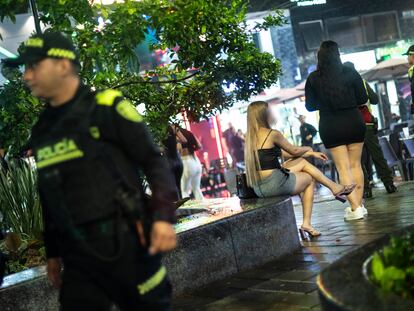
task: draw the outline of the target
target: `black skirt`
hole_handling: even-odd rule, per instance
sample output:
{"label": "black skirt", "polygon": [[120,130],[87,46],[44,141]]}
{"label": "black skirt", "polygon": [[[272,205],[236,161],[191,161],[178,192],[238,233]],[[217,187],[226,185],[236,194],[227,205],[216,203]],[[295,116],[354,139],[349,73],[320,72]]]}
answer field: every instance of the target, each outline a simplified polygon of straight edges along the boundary
{"label": "black skirt", "polygon": [[326,148],[332,148],[344,145],[349,145],[355,143],[360,143],[364,142],[366,127],[361,113],[358,108],[349,109],[332,112],[320,111],[320,119],[319,128],[320,136]]}

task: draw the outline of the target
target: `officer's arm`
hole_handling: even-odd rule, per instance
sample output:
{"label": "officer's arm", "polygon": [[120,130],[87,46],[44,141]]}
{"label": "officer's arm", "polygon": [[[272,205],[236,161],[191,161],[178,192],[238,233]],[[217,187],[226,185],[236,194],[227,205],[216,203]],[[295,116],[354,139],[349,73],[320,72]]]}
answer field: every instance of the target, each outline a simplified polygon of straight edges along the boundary
{"label": "officer's arm", "polygon": [[411,81],[411,89],[412,105],[412,109],[413,111],[414,99],[414,77]]}
{"label": "officer's arm", "polygon": [[39,191],[41,205],[42,207],[42,211],[44,226],[44,230],[43,234],[45,247],[46,251],[46,255],[47,259],[52,258],[60,257],[59,247],[57,241],[57,230],[53,227],[53,223],[47,206],[43,196],[42,191]]}
{"label": "officer's arm", "polygon": [[361,77],[357,71],[353,71],[354,76],[353,79],[353,83],[356,101],[357,101],[357,105],[359,106],[363,105],[367,103],[368,99],[367,91],[366,91],[364,83]]}
{"label": "officer's arm", "polygon": [[313,137],[315,137],[317,133],[317,131],[315,127],[309,124],[309,129],[312,136]]}
{"label": "officer's arm", "polygon": [[376,105],[379,103],[379,98],[378,96],[370,86],[367,82],[366,85],[369,100],[371,104]]}
{"label": "officer's arm", "polygon": [[118,99],[114,106],[114,121],[118,133],[118,137],[124,150],[140,167],[143,171],[151,188],[152,194],[150,205],[155,220],[167,221],[173,223],[175,220],[175,209],[173,203],[176,196],[175,184],[166,159],[162,156],[159,148],[154,142],[151,134],[140,116],[130,102],[126,100]]}

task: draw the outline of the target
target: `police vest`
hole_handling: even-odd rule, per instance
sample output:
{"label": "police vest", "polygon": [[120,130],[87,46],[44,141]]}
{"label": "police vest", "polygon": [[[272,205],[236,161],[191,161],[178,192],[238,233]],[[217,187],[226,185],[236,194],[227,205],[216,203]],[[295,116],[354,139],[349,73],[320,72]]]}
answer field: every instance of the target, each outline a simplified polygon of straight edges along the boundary
{"label": "police vest", "polygon": [[[109,146],[99,140],[99,130],[90,127],[90,119],[93,111],[96,107],[96,100],[93,93],[87,90],[72,105],[66,113],[54,126],[33,141],[33,147],[38,173],[39,188],[42,192],[53,219],[57,226],[69,219],[75,226],[99,220],[114,214],[119,207],[116,201],[115,193],[120,184],[120,180],[116,179],[107,166],[116,164],[125,172],[133,168],[128,166],[129,162],[118,147],[114,145]],[[108,163],[108,156],[113,157],[113,163]]]}

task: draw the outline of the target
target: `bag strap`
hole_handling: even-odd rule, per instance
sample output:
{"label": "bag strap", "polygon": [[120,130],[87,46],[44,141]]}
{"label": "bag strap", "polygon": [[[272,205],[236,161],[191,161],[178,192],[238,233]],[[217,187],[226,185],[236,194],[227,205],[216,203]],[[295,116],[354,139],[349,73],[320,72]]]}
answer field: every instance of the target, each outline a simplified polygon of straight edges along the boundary
{"label": "bag strap", "polygon": [[262,144],[262,145],[260,149],[263,149],[263,147],[267,140],[273,130],[271,128],[267,135],[265,139]]}

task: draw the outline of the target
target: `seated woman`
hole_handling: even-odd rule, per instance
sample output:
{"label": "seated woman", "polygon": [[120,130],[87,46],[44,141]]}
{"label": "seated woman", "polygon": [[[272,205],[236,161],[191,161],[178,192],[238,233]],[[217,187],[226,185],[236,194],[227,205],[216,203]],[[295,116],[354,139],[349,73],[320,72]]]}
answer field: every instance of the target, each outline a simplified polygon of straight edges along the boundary
{"label": "seated woman", "polygon": [[[318,158],[325,161],[328,157],[324,154],[319,152],[314,152],[311,147],[298,147],[289,143],[280,132],[271,128],[271,125],[276,121],[266,102],[253,102],[248,106],[247,117],[248,129],[247,129],[245,153],[246,171],[248,185],[251,186],[259,197],[265,197],[283,195],[293,195],[300,194],[303,208],[303,223],[299,231],[303,239],[308,235],[312,237],[318,236],[322,234],[312,227],[311,222],[311,215],[313,204],[315,180],[330,189],[338,201],[345,202],[347,196],[355,189],[356,185],[343,186],[332,181],[314,166],[303,158],[310,157]],[[279,159],[281,157],[290,159],[281,166]]]}

